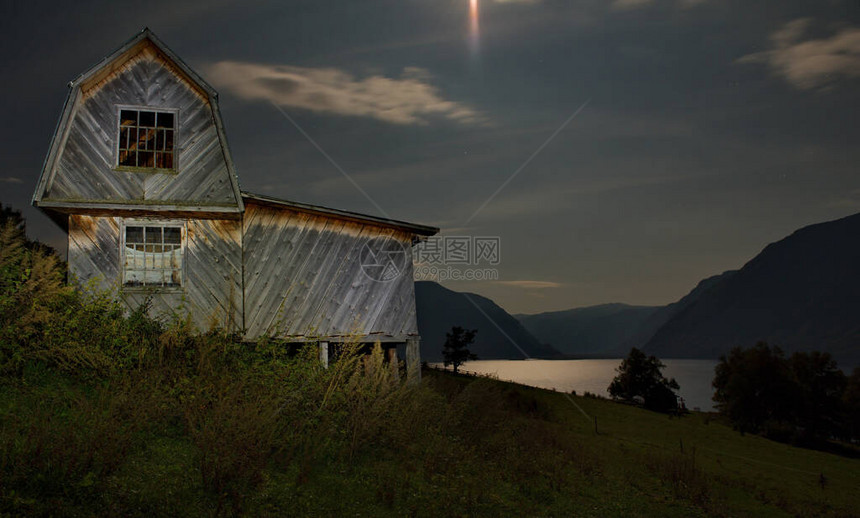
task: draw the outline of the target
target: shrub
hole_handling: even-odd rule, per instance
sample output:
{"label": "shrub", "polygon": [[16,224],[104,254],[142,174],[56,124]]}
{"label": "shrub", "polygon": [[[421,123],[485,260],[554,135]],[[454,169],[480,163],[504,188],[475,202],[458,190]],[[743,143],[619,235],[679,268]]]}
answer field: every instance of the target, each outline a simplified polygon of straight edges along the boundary
{"label": "shrub", "polygon": [[34,245],[27,241],[22,223],[5,216],[0,227],[0,368],[3,372],[18,371],[27,360],[33,357],[27,348],[29,344],[41,343],[45,329],[55,322],[57,310],[61,309],[63,300],[74,296],[73,291],[63,285],[63,268],[55,256],[45,249]]}
{"label": "shrub", "polygon": [[266,389],[240,373],[238,378],[223,376],[198,384],[185,398],[184,413],[188,432],[196,449],[202,484],[217,497],[218,515],[226,510],[226,505],[234,512],[240,512],[244,499],[262,480],[262,473],[277,443],[281,421],[279,417],[280,406],[278,394]]}
{"label": "shrub", "polygon": [[680,389],[675,379],[666,379],[662,374],[663,363],[654,356],[647,357],[642,351],[634,347],[616,370],[618,374],[608,387],[608,391],[613,398],[620,399],[629,402],[633,402],[641,398],[646,409],[662,412],[676,412],[678,408],[677,397],[674,391]]}

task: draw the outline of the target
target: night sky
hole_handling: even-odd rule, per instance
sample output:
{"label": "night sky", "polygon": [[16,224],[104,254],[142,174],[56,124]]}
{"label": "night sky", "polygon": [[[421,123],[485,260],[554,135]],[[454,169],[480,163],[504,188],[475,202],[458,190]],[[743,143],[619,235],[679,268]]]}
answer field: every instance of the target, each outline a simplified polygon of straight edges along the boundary
{"label": "night sky", "polygon": [[502,245],[498,281],[446,282],[449,288],[488,295],[510,312],[538,312],[609,302],[664,304],[678,299],[705,277],[742,266],[765,246],[799,227],[860,212],[860,4],[855,0],[810,2],[710,0],[460,0],[236,1],[210,0],[198,2],[3,2],[0,17],[3,123],[0,132],[0,202],[23,210],[32,236],[64,249],[62,231],[29,204],[70,81],[146,26],[217,89],[227,133],[242,189],[283,198],[439,226],[447,236],[498,236]]}

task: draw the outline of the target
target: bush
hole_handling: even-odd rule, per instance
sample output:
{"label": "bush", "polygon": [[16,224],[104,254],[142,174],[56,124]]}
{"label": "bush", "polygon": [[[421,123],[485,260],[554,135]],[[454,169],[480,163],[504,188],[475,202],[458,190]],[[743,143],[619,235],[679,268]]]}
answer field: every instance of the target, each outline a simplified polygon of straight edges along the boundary
{"label": "bush", "polygon": [[197,459],[203,486],[217,497],[218,514],[222,513],[228,504],[231,511],[240,512],[245,497],[261,483],[263,470],[277,444],[282,421],[279,417],[280,403],[278,394],[257,384],[246,375],[241,374],[236,378],[224,376],[205,383],[197,383],[185,398],[184,413],[187,430],[196,449]]}
{"label": "bush", "polygon": [[44,336],[44,330],[56,322],[56,312],[62,309],[62,301],[74,295],[73,290],[63,285],[64,270],[58,259],[47,250],[28,241],[25,236],[23,223],[19,215],[3,210],[0,229],[0,368],[3,372],[16,371],[29,359],[33,357],[32,351],[26,347],[30,344],[40,344]]}

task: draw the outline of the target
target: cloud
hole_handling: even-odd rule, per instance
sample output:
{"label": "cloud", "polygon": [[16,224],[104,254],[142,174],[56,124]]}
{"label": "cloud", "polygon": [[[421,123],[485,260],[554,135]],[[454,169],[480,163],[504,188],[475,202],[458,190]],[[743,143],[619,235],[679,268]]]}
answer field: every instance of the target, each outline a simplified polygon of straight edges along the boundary
{"label": "cloud", "polygon": [[860,77],[860,28],[845,28],[828,38],[801,40],[810,27],[811,20],[804,18],[789,22],[770,36],[773,49],[746,55],[737,60],[738,63],[759,63],[767,65],[774,74],[781,77],[799,89],[811,89],[822,88],[842,77]]}
{"label": "cloud", "polygon": [[0,183],[11,183],[18,184],[23,183],[23,180],[19,178],[15,177],[0,177]]}
{"label": "cloud", "polygon": [[368,117],[394,124],[409,125],[423,125],[438,117],[462,124],[486,124],[485,116],[465,104],[442,98],[437,88],[430,83],[432,77],[426,70],[414,67],[404,68],[399,78],[391,78],[380,75],[373,75],[359,79],[347,72],[334,68],[315,68],[222,61],[207,67],[207,74],[216,85],[246,100],[266,100],[281,106],[305,109],[320,113],[359,117]]}
{"label": "cloud", "polygon": [[527,289],[539,289],[558,288],[562,286],[562,284],[556,282],[529,280],[516,280],[514,281],[494,281],[495,284],[517,287]]}

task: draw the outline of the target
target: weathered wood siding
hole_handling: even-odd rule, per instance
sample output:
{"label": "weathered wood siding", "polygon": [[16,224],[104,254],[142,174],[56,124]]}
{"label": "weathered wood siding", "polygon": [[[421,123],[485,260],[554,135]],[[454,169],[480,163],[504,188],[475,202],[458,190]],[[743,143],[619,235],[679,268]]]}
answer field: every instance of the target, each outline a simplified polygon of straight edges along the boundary
{"label": "weathered wood siding", "polygon": [[120,277],[120,237],[121,219],[116,217],[98,217],[79,215],[69,216],[68,243],[68,268],[75,281],[85,286],[91,285],[94,289],[105,290],[115,290],[119,287]]}
{"label": "weathered wood siding", "polygon": [[[60,133],[66,137],[60,145],[58,159],[47,184],[42,199],[49,202],[134,202],[156,208],[160,205],[234,207],[238,205],[212,108],[206,96],[182,75],[151,45],[144,45],[143,49],[95,84],[89,85],[75,96],[72,116],[68,128]],[[178,109],[176,136],[177,173],[146,173],[115,170],[117,162],[118,105]]]}
{"label": "weathered wood siding", "polygon": [[215,324],[237,332],[242,330],[242,228],[240,220],[171,220],[187,222],[184,262],[185,274],[183,288],[176,290],[125,288],[121,287],[122,271],[121,237],[122,221],[121,217],[72,215],[69,220],[69,269],[79,283],[115,293],[131,308],[137,307],[150,295],[153,316],[176,314],[183,316],[189,314],[198,330],[206,330]]}
{"label": "weathered wood siding", "polygon": [[195,322],[198,328],[204,330],[215,324],[236,331],[243,330],[242,299],[242,223],[238,220],[210,220],[190,219],[187,226],[186,271],[187,284],[186,295],[188,302],[194,310]]}
{"label": "weathered wood siding", "polygon": [[[400,339],[417,334],[411,252],[411,235],[405,232],[330,217],[259,205],[246,201],[244,220],[244,273],[246,338],[252,340],[266,334],[289,338],[314,337],[335,337],[355,335],[384,339]],[[400,241],[406,253],[406,271],[394,280],[383,282],[374,280],[363,273],[360,260],[362,248],[369,239],[386,236]]]}

